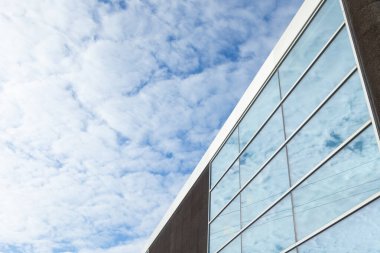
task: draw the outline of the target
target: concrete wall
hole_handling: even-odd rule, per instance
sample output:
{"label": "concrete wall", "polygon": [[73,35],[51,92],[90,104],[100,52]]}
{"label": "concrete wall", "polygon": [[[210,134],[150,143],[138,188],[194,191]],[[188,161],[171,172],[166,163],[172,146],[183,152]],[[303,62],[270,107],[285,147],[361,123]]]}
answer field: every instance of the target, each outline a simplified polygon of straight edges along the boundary
{"label": "concrete wall", "polygon": [[380,0],[342,0],[347,16],[349,25],[353,35],[354,42],[358,55],[359,61],[367,90],[369,94],[370,103],[375,113],[374,117],[377,124],[377,129],[380,135],[380,56]]}
{"label": "concrete wall", "polygon": [[206,168],[186,196],[178,208],[152,244],[149,249],[149,253],[207,253],[207,238],[208,216],[208,201],[209,179],[209,169]]}

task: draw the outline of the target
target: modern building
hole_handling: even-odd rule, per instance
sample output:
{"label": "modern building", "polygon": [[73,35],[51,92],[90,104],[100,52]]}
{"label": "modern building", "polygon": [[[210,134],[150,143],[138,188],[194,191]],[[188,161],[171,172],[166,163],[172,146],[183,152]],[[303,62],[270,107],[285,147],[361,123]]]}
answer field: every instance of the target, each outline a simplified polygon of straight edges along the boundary
{"label": "modern building", "polygon": [[192,174],[190,178],[153,234],[144,251],[151,253],[273,253],[281,252],[304,253],[376,253],[380,252],[380,57],[380,0],[306,0],[298,12]]}

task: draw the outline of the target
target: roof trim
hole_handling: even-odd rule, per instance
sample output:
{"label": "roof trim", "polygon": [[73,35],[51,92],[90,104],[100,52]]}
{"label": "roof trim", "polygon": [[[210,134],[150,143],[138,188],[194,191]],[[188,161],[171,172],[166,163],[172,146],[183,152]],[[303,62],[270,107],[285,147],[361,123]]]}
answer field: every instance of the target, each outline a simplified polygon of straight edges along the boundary
{"label": "roof trim", "polygon": [[158,225],[153,232],[142,251],[142,253],[147,252],[149,248],[176,210],[191,188],[204,170],[217,153],[235,127],[237,123],[250,105],[252,101],[272,74],[279,64],[289,51],[307,23],[324,0],[305,0],[299,9],[275,46],[259,70],[251,83],[215,138],[190,176],[182,188]]}

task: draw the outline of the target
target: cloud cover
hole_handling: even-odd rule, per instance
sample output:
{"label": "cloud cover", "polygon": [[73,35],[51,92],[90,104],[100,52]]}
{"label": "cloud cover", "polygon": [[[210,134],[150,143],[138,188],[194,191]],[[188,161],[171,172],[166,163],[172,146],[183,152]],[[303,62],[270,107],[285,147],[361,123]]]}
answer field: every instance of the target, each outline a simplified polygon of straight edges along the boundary
{"label": "cloud cover", "polygon": [[159,221],[180,188],[227,117],[300,4],[301,0],[279,1],[213,1],[189,0],[185,1],[143,0],[53,0],[49,1],[33,0],[24,1],[0,0],[0,29],[2,36],[0,43],[0,225],[0,252],[76,252],[137,253]]}

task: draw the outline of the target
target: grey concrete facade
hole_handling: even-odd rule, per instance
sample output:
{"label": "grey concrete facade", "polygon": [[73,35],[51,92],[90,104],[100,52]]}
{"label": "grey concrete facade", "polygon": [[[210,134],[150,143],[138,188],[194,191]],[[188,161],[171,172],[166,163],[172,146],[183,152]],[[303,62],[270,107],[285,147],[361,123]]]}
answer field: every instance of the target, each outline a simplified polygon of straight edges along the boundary
{"label": "grey concrete facade", "polygon": [[193,186],[163,229],[149,248],[149,253],[207,253],[208,208],[209,175],[209,169],[206,168]]}
{"label": "grey concrete facade", "polygon": [[380,0],[342,0],[345,10],[350,28],[357,53],[365,84],[369,97],[369,101],[374,113],[374,118],[377,126],[377,130],[380,134],[380,59]]}

